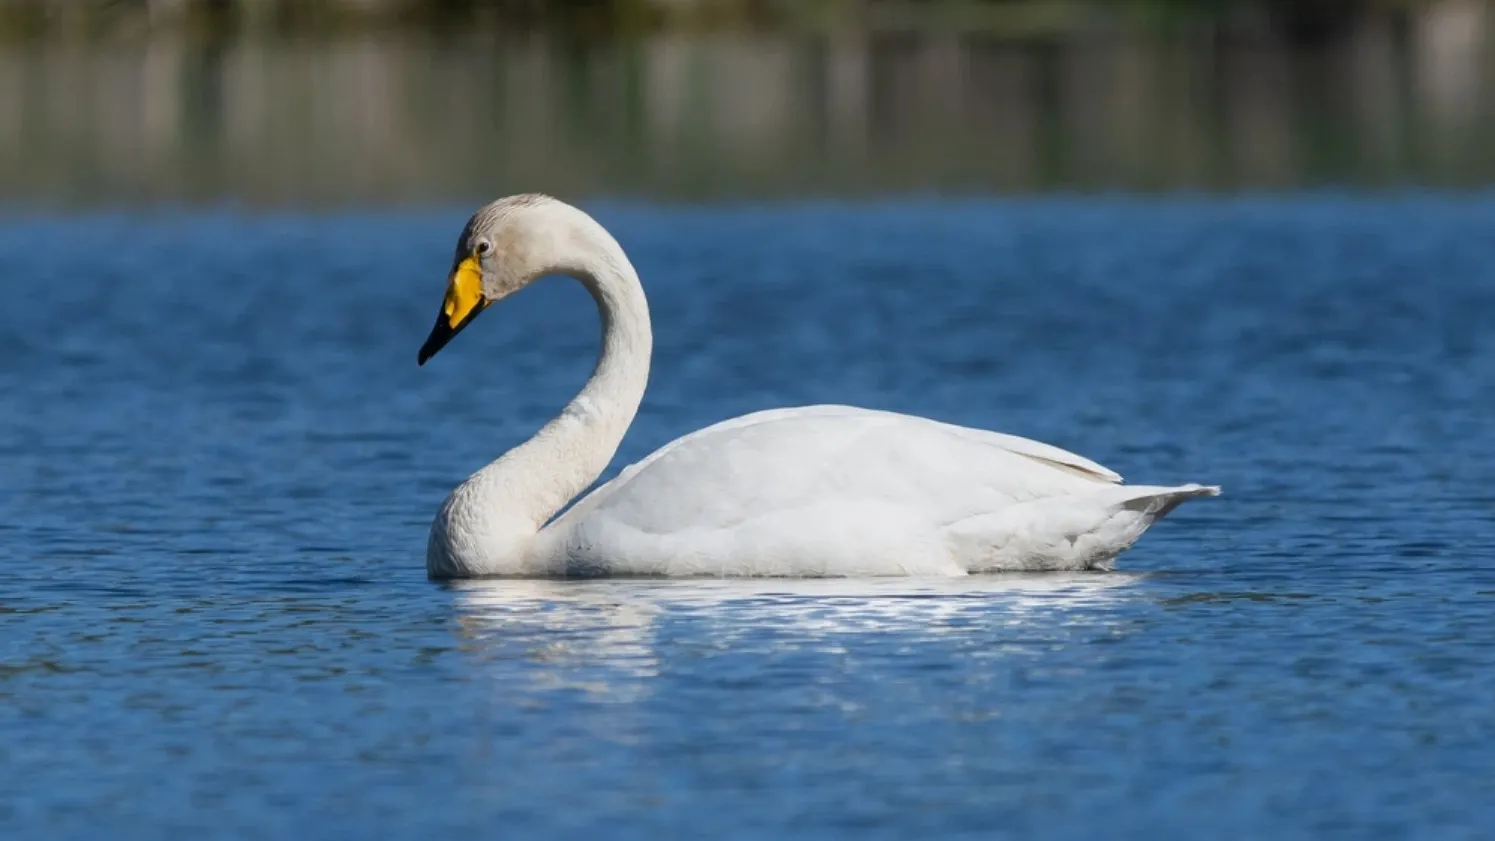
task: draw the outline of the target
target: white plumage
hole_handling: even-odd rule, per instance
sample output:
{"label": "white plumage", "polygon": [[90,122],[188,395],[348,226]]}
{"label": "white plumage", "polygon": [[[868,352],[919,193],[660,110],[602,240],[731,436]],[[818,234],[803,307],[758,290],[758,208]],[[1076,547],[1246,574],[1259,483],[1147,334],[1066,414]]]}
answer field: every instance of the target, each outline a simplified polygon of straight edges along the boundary
{"label": "white plumage", "polygon": [[[551,198],[521,195],[496,202],[475,213],[459,243],[447,305],[420,356],[428,358],[485,307],[543,275],[561,273],[578,278],[596,298],[605,333],[599,364],[581,394],[532,439],[473,475],[448,497],[432,526],[427,569],[434,578],[494,575],[829,576],[952,575],[991,571],[1105,569],[1156,520],[1189,497],[1218,495],[1218,488],[1191,484],[1171,487],[1121,485],[1118,474],[1081,456],[1032,440],[888,412],[834,405],[769,410],[714,424],[664,446],[546,522],[597,478],[614,454],[645,392],[652,341],[647,306],[637,275],[614,239],[587,214]],[[455,289],[463,275],[481,278],[481,299]],[[469,313],[458,305],[465,295],[475,301]]]}

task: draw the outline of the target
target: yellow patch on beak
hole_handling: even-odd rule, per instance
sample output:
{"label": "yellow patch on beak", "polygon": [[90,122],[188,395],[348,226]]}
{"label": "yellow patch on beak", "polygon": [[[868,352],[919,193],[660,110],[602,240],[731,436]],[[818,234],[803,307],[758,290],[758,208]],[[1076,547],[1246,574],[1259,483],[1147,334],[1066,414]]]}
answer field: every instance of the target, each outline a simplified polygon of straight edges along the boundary
{"label": "yellow patch on beak", "polygon": [[443,309],[449,328],[455,330],[483,304],[481,269],[475,258],[468,257],[462,260],[450,279],[446,293]]}
{"label": "yellow patch on beak", "polygon": [[422,365],[444,346],[490,303],[482,294],[482,275],[481,268],[476,258],[468,257],[461,261],[449,280],[442,310],[438,315],[430,334],[418,353],[418,364]]}

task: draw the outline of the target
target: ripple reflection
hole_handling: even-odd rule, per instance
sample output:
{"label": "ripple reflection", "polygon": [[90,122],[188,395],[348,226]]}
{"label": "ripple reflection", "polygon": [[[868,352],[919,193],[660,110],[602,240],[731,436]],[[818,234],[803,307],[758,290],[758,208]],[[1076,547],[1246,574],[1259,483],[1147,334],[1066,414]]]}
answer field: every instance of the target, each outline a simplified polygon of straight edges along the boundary
{"label": "ripple reflection", "polygon": [[662,646],[702,652],[743,651],[756,647],[780,650],[801,646],[836,648],[838,638],[869,634],[890,635],[911,642],[1011,627],[1021,629],[1021,648],[1040,636],[1062,636],[1070,624],[1105,624],[1113,606],[1133,596],[1140,575],[1084,573],[969,577],[964,579],[607,580],[603,581],[491,580],[452,583],[464,647],[479,661],[511,661],[522,658],[542,666],[534,676],[541,685],[582,689],[593,693],[634,697],[659,673]]}

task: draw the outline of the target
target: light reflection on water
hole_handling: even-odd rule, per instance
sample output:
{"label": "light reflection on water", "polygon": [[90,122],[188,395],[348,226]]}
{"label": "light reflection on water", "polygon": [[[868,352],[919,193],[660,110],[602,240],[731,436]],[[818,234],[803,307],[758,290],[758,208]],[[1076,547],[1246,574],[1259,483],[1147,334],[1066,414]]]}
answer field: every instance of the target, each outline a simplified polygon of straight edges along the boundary
{"label": "light reflection on water", "polygon": [[[689,624],[692,646],[708,651],[806,647],[835,651],[848,634],[896,635],[916,644],[928,638],[974,632],[988,634],[1003,626],[1015,629],[1015,644],[990,650],[1022,654],[1049,628],[1061,629],[1072,622],[1095,627],[1115,604],[1133,596],[1128,589],[1141,576],[1119,573],[985,576],[954,579],[701,580],[697,581],[627,580],[606,581],[486,580],[452,583],[462,647],[477,660],[526,657],[549,666],[535,678],[548,687],[572,686],[605,695],[617,692],[630,697],[643,690],[638,682],[658,675],[660,625]],[[569,674],[587,676],[571,684]]]}

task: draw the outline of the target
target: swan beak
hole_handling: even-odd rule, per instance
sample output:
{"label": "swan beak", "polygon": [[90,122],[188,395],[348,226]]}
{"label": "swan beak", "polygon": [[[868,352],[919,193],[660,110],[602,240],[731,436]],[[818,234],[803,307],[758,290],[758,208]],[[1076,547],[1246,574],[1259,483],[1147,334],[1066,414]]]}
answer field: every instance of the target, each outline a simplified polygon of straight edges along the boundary
{"label": "swan beak", "polygon": [[492,302],[483,295],[481,267],[475,258],[469,257],[462,260],[450,277],[443,306],[429,335],[418,354],[418,365],[422,365],[440,350]]}

